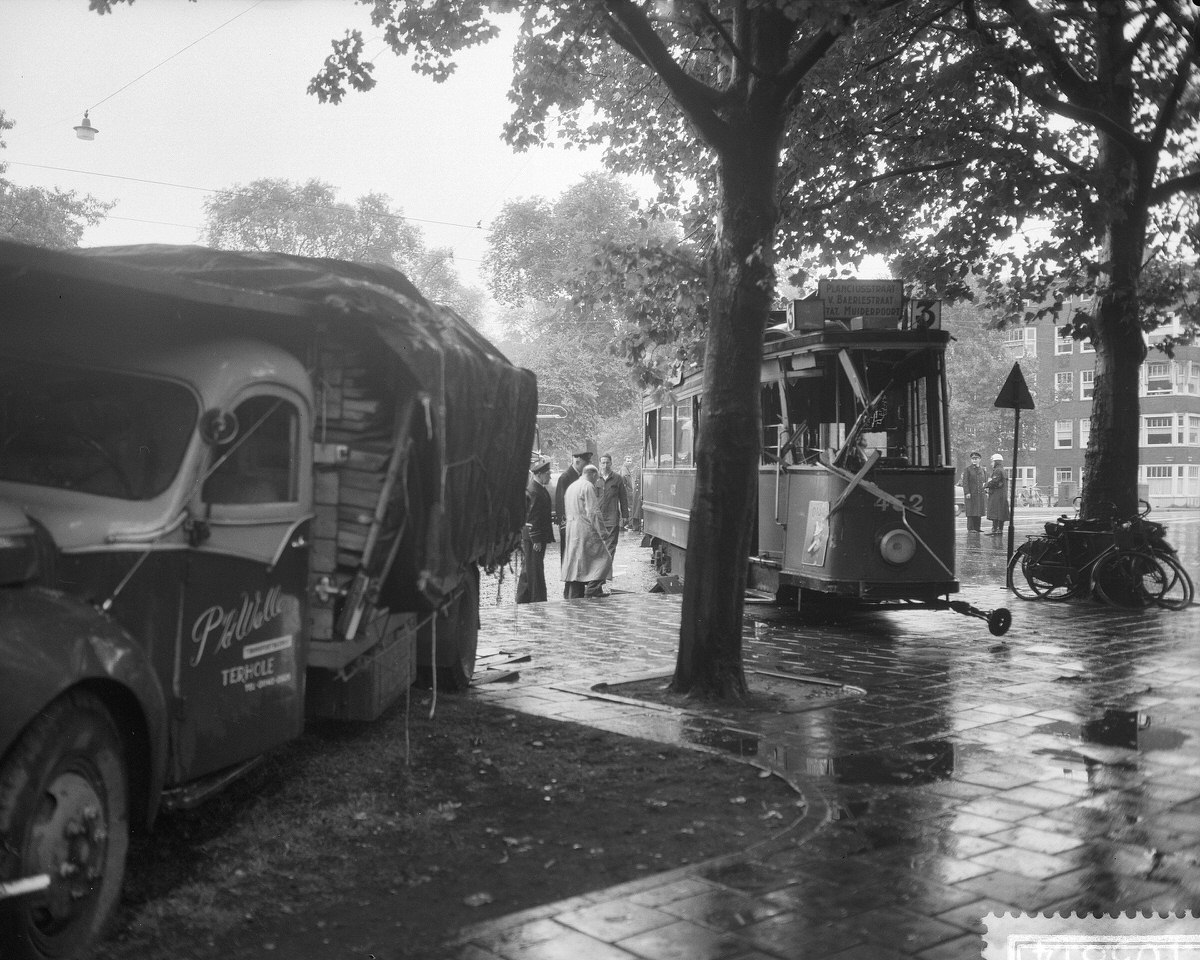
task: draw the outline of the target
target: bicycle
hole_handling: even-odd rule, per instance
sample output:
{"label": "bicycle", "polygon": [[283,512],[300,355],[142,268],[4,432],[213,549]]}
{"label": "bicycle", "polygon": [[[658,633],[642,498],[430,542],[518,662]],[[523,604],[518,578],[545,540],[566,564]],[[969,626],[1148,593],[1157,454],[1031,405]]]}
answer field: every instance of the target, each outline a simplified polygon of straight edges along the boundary
{"label": "bicycle", "polygon": [[1045,525],[1046,535],[1031,537],[1016,550],[1008,565],[1008,587],[1021,599],[1064,600],[1086,594],[1115,606],[1142,607],[1153,604],[1177,611],[1186,607],[1194,599],[1194,585],[1165,536],[1165,526],[1145,519],[1150,510],[1149,504],[1139,500],[1144,509],[1132,520],[1109,518],[1061,518]]}

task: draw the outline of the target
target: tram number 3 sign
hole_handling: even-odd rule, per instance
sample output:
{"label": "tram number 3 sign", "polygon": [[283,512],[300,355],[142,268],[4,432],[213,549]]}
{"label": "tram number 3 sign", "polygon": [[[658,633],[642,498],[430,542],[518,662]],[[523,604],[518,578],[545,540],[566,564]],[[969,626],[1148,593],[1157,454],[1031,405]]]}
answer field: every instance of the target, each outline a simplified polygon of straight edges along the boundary
{"label": "tram number 3 sign", "polygon": [[941,300],[924,300],[914,299],[908,301],[908,307],[906,315],[906,329],[913,330],[941,330]]}

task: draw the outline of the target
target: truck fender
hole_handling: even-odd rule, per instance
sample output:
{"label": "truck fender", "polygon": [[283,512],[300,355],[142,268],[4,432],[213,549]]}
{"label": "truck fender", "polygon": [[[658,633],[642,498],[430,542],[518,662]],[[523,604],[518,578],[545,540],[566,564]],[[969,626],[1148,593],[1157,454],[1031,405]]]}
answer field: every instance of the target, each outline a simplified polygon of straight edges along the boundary
{"label": "truck fender", "polygon": [[136,787],[135,806],[146,828],[152,826],[165,778],[168,744],[167,700],[157,677],[141,645],[125,630],[94,607],[53,590],[28,587],[0,588],[0,662],[3,666],[5,696],[0,697],[0,759],[7,754],[27,726],[51,703],[75,687],[86,687],[102,700],[128,743],[132,755],[143,758],[142,769],[130,769],[129,776]]}

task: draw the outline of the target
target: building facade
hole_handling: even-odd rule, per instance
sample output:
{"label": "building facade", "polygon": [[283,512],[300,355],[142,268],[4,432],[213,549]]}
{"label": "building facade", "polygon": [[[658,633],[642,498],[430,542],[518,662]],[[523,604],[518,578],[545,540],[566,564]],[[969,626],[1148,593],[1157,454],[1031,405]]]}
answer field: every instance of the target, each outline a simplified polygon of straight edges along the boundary
{"label": "building facade", "polygon": [[[1080,492],[1085,451],[1089,440],[1095,359],[1092,343],[1059,336],[1053,319],[1006,330],[1005,348],[1021,365],[1041,414],[1035,436],[1025,445],[1017,476],[1018,500],[1068,507]],[[1181,332],[1178,327],[1166,326],[1149,336],[1151,347],[1141,369],[1140,388],[1139,496],[1156,509],[1200,506],[1200,346],[1177,347],[1172,358],[1152,346],[1168,334]]]}

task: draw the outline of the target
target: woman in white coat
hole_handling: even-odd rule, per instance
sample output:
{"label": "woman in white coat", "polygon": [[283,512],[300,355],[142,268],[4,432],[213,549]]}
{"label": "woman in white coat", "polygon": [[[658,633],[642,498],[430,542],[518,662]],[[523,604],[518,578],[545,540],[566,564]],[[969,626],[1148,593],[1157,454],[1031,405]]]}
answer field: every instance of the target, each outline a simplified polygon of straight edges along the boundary
{"label": "woman in white coat", "polygon": [[589,464],[583,468],[582,476],[567,489],[564,500],[566,519],[566,551],[562,566],[562,577],[566,583],[568,599],[606,595],[602,584],[612,576],[612,557],[603,539],[603,523],[599,513],[599,500],[595,485],[598,474],[597,466]]}

